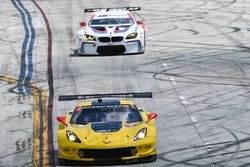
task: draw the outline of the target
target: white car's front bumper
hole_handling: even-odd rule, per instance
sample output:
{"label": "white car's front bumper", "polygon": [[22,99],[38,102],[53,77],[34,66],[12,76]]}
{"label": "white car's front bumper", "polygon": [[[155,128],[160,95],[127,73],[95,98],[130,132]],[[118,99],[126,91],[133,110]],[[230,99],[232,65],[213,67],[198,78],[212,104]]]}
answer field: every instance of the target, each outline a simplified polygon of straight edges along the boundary
{"label": "white car's front bumper", "polygon": [[78,43],[80,43],[79,50],[79,54],[84,55],[97,55],[106,54],[104,55],[111,54],[124,54],[143,53],[144,51],[144,42],[143,40],[135,39],[133,40],[124,40],[120,42],[109,42],[91,41],[87,41],[83,40]]}

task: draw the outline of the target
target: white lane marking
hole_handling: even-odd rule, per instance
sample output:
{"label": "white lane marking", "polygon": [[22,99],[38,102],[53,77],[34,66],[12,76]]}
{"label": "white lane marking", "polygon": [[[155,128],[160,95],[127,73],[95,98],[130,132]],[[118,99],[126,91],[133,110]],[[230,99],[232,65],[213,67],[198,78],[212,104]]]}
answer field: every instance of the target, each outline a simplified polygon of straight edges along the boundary
{"label": "white lane marking", "polygon": [[213,149],[212,145],[210,144],[212,143],[205,143],[204,145],[206,146],[208,151],[212,151]]}
{"label": "white lane marking", "polygon": [[198,121],[197,120],[194,116],[192,116],[190,117],[193,123],[195,123],[195,125],[199,125]]}
{"label": "white lane marking", "polygon": [[163,63],[162,65],[164,69],[168,69],[168,64],[167,63]]}
{"label": "white lane marking", "polygon": [[176,85],[176,82],[174,77],[169,77],[171,82],[172,82],[173,85]]}
{"label": "white lane marking", "polygon": [[154,51],[158,51],[159,50],[155,48]]}
{"label": "white lane marking", "polygon": [[182,101],[183,99],[184,101],[185,97],[180,95],[179,97]]}
{"label": "white lane marking", "polygon": [[180,95],[179,97],[181,100],[183,104],[188,104],[188,103],[185,97]]}

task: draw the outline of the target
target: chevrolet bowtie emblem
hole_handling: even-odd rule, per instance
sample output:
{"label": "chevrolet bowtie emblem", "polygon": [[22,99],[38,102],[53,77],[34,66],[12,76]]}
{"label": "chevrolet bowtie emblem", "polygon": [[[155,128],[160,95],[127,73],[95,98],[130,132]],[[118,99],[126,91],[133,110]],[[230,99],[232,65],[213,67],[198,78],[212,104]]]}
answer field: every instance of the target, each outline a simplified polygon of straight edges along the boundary
{"label": "chevrolet bowtie emblem", "polygon": [[105,141],[104,139],[103,143],[106,144],[108,144],[112,141]]}

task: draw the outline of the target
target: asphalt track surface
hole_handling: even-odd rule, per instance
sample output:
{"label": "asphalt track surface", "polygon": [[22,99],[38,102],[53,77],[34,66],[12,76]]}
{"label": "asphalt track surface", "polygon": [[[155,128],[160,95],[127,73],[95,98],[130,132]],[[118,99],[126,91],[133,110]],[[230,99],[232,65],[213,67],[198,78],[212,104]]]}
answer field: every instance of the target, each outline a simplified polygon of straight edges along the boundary
{"label": "asphalt track surface", "polygon": [[[21,167],[32,166],[58,166],[57,157],[57,128],[56,116],[61,115],[75,106],[77,102],[58,102],[58,96],[68,94],[111,93],[124,92],[153,91],[153,99],[135,99],[136,104],[159,114],[156,120],[158,148],[158,160],[152,163],[125,165],[117,166],[154,167],[182,167],[186,166],[203,167],[250,167],[250,88],[250,5],[248,0],[153,0],[149,1],[141,0],[33,0],[2,0],[0,7],[0,101],[0,151],[0,167],[13,166]],[[75,47],[75,36],[79,26],[79,22],[83,20],[83,9],[93,7],[119,7],[122,6],[141,6],[142,10],[137,13],[146,24],[146,52],[142,55],[93,56],[77,57],[72,54]]]}

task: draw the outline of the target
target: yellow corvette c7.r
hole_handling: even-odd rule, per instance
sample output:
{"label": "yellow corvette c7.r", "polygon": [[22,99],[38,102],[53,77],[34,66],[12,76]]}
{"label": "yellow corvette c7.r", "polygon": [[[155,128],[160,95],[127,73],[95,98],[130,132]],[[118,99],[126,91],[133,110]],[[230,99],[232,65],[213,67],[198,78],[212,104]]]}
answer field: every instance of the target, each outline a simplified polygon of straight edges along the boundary
{"label": "yellow corvette c7.r", "polygon": [[158,115],[155,113],[150,113],[141,108],[137,108],[134,102],[123,98],[148,98],[152,97],[152,92],[144,92],[142,93],[128,93],[106,94],[78,95],[73,95],[59,96],[59,101],[80,100],[86,100],[76,106],[73,112],[69,111],[65,116],[58,116],[57,119],[59,121],[58,140],[58,159],[60,165],[85,164],[129,163],[140,162],[148,162],[156,160],[156,129],[154,125],[154,118]]}

